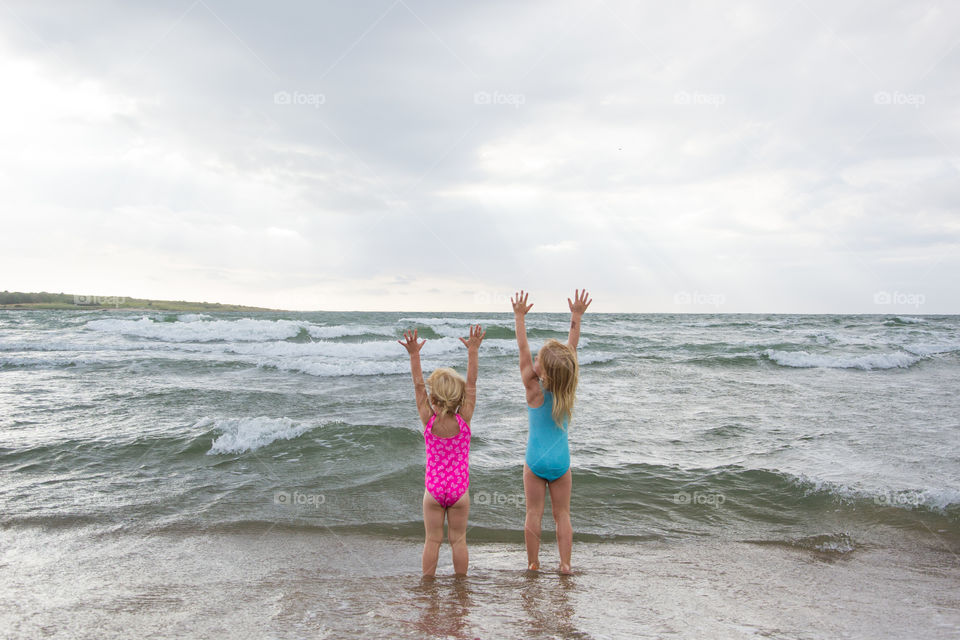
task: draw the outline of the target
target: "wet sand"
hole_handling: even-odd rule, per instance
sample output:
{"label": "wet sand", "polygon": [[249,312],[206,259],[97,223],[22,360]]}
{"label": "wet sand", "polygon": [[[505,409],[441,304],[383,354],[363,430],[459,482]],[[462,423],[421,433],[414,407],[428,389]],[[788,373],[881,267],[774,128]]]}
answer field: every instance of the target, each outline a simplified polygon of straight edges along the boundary
{"label": "wet sand", "polygon": [[[337,638],[341,637],[570,638],[956,638],[960,632],[960,560],[933,537],[892,548],[865,548],[839,555],[775,545],[713,540],[575,543],[576,575],[525,571],[523,544],[483,543],[471,545],[471,572],[467,578],[453,578],[447,546],[442,553],[438,578],[424,581],[418,574],[420,548],[416,541],[289,531],[99,535],[77,529],[1,531],[0,627],[9,638]],[[548,544],[542,556],[545,568],[555,565],[555,549]]]}

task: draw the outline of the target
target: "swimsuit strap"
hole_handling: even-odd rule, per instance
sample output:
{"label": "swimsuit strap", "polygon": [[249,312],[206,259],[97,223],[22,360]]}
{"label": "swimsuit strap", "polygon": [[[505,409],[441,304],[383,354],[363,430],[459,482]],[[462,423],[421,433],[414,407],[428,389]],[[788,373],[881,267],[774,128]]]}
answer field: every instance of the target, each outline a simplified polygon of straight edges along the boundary
{"label": "swimsuit strap", "polygon": [[[457,436],[452,436],[449,438],[456,438],[463,434],[465,428],[468,433],[471,431],[469,425],[458,412],[455,416],[457,420],[459,429]],[[438,416],[435,412],[428,421],[424,428],[424,433],[425,437],[428,432],[432,435],[432,428],[438,417]],[[450,439],[448,438],[440,438],[443,439]]]}

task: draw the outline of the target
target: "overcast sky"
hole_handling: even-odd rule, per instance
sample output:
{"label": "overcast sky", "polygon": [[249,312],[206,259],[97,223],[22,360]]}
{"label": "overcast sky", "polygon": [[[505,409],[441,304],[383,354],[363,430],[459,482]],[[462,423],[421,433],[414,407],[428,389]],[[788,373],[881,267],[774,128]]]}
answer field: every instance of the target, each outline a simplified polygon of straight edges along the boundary
{"label": "overcast sky", "polygon": [[0,289],[216,301],[292,309],[506,311],[514,288],[530,289],[538,311],[561,310],[575,287],[588,287],[596,300],[591,310],[611,312],[757,312],[960,313],[960,2],[619,2],[426,2],[418,0],[262,3],[213,0],[134,2],[49,2],[0,0],[0,217]]}

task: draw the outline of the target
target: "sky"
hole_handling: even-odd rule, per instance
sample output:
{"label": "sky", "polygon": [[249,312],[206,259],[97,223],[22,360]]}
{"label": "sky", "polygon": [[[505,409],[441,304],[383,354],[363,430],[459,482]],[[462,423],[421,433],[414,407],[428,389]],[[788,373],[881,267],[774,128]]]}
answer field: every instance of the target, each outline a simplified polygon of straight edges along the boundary
{"label": "sky", "polygon": [[220,302],[299,310],[509,311],[513,291],[530,290],[535,311],[562,311],[576,288],[589,288],[595,312],[960,314],[960,2],[644,2],[611,0],[460,3],[412,0],[259,3],[225,0],[131,2],[0,0],[0,289]]}

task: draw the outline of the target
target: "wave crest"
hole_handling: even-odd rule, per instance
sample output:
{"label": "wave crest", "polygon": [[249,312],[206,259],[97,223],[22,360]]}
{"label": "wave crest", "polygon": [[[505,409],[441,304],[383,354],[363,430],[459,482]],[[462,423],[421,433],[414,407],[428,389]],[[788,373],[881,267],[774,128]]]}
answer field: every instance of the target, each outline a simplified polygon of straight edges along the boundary
{"label": "wave crest", "polygon": [[763,352],[766,357],[778,365],[799,368],[854,368],[863,370],[907,368],[920,361],[922,357],[902,352],[866,354],[859,355],[847,354],[818,354],[805,351],[781,351],[768,349]]}
{"label": "wave crest", "polygon": [[251,417],[216,419],[204,416],[192,426],[200,429],[212,427],[222,433],[212,443],[207,455],[238,453],[253,451],[280,439],[290,440],[310,430],[313,426],[298,423],[286,417],[276,418],[259,416]]}

